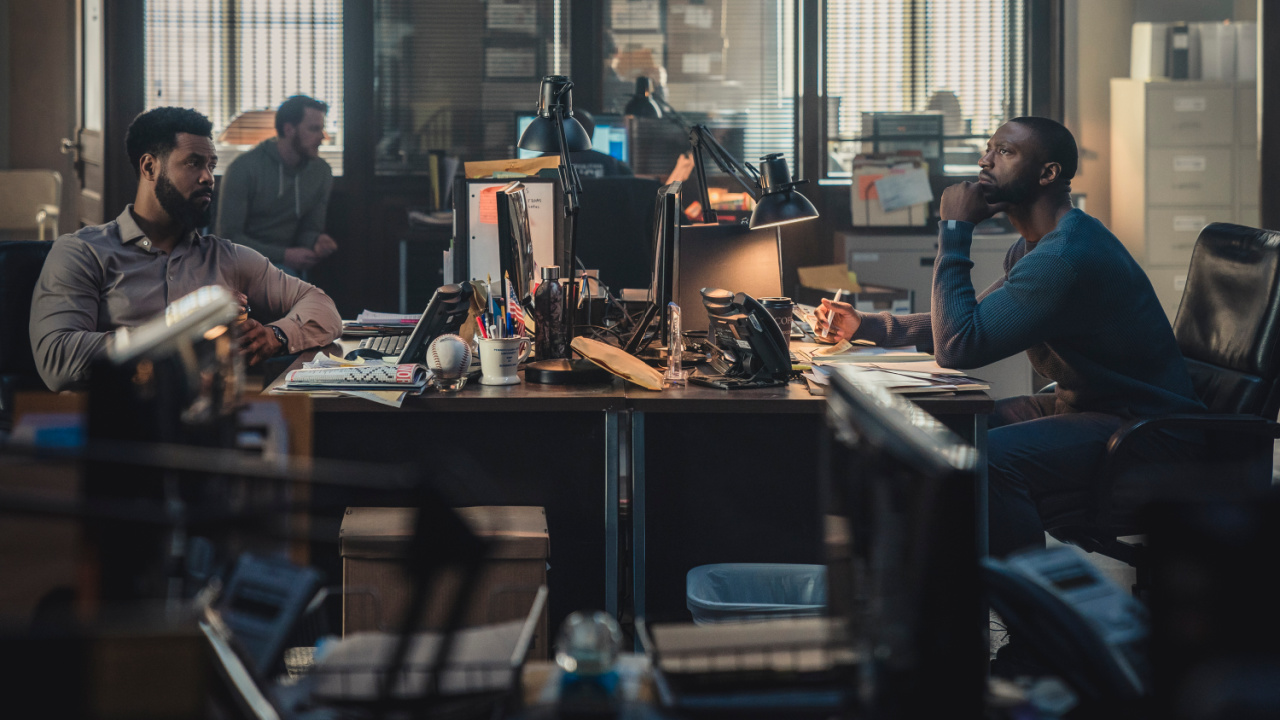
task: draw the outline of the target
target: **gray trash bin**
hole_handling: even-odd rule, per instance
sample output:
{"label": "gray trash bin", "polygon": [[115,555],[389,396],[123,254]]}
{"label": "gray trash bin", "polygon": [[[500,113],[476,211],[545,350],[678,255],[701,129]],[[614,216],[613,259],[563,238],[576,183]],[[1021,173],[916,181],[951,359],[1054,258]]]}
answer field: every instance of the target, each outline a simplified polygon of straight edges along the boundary
{"label": "gray trash bin", "polygon": [[815,616],[822,615],[825,609],[827,592],[826,567],[821,565],[762,563],[726,563],[697,566],[687,573],[686,594],[687,605],[696,624],[703,625],[732,622]]}

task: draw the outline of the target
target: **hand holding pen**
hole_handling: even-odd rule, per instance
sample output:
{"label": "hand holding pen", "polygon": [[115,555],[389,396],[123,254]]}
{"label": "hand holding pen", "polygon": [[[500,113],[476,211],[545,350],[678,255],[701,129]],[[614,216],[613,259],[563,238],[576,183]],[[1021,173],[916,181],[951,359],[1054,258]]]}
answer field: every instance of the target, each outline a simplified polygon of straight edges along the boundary
{"label": "hand holding pen", "polygon": [[841,302],[842,290],[838,290],[833,300],[822,299],[820,306],[815,309],[815,315],[817,323],[815,330],[815,339],[820,342],[834,343],[842,339],[851,339],[860,326],[861,318],[849,303]]}

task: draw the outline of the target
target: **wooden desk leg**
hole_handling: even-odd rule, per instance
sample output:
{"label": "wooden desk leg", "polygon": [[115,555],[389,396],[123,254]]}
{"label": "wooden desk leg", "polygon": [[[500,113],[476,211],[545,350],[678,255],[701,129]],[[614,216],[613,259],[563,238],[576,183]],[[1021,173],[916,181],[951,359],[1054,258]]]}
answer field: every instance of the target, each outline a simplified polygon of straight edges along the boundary
{"label": "wooden desk leg", "polygon": [[[631,473],[632,583],[633,616],[637,621],[645,617],[645,466],[644,412],[633,411],[631,417]],[[644,652],[637,634],[633,648],[635,652]]]}
{"label": "wooden desk leg", "polygon": [[605,484],[605,516],[606,520],[605,535],[605,611],[615,618],[619,618],[619,494],[620,470],[619,414],[620,410],[608,410],[605,414]]}

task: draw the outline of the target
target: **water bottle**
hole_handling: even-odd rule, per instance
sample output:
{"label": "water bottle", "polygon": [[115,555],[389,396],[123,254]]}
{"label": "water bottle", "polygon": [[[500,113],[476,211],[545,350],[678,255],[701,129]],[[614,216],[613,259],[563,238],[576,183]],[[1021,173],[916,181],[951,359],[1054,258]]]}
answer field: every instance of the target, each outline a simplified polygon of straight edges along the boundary
{"label": "water bottle", "polygon": [[559,280],[560,267],[556,266],[548,266],[541,269],[542,282],[534,293],[533,310],[535,326],[535,342],[537,355],[540,360],[570,357],[564,329],[564,291]]}

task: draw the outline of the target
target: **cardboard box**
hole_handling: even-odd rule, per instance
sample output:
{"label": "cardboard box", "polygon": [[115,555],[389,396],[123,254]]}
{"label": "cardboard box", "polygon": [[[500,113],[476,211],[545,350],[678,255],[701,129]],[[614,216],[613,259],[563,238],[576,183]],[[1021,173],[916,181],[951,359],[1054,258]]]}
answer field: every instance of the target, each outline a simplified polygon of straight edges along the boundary
{"label": "cardboard box", "polygon": [[851,303],[855,309],[865,312],[889,312],[893,314],[909,314],[912,310],[912,291],[907,289],[859,284],[855,274],[842,264],[796,268],[801,283],[793,297],[794,302],[817,306],[823,298],[831,299],[837,290],[842,290],[842,301]]}
{"label": "cardboard box", "polygon": [[[411,508],[352,508],[347,509],[340,529],[340,550],[343,560],[343,634],[376,630],[395,631],[402,625],[410,592],[410,580],[402,561],[414,530],[415,510]],[[467,627],[526,618],[539,587],[545,585],[549,542],[544,508],[538,507],[490,506],[456,509],[472,531],[492,544],[463,623]],[[446,601],[458,590],[458,577],[450,572],[434,582],[429,599],[418,626],[422,629],[438,629],[443,625]],[[530,652],[530,659],[545,658],[549,645],[548,609],[544,608]]]}

